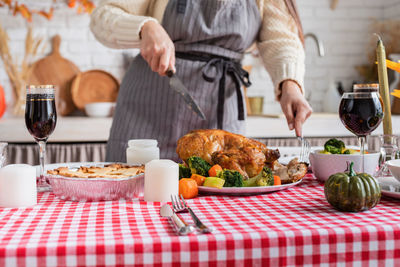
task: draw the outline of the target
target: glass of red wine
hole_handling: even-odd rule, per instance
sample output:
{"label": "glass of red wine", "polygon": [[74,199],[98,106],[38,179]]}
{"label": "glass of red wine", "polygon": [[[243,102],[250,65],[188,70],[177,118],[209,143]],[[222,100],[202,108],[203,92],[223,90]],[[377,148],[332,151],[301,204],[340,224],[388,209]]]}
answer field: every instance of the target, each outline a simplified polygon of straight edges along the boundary
{"label": "glass of red wine", "polygon": [[339,115],[342,122],[346,128],[358,137],[360,145],[360,152],[362,156],[361,172],[364,172],[364,147],[367,135],[368,135],[378,127],[382,120],[384,114],[382,105],[378,93],[374,92],[352,92],[348,93],[344,93],[341,99],[339,110]]}
{"label": "glass of red wine", "polygon": [[52,85],[43,85],[35,86],[31,85],[27,86],[25,120],[26,126],[30,134],[32,135],[39,146],[40,170],[40,176],[37,182],[38,192],[50,191],[51,188],[44,175],[44,165],[47,139],[54,130],[56,125],[57,118],[55,102],[55,87]]}

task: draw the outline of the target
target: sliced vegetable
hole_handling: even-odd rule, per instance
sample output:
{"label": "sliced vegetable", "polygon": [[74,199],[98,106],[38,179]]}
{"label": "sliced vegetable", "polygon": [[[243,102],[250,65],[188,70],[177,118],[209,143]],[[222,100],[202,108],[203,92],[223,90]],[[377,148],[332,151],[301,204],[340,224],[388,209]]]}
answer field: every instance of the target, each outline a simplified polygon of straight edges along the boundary
{"label": "sliced vegetable", "polygon": [[220,189],[223,188],[225,181],[226,180],[216,177],[207,177],[202,185],[208,187],[212,187]]}
{"label": "sliced vegetable", "polygon": [[[350,154],[361,154],[361,151],[359,150],[349,149],[353,152]],[[368,151],[364,151],[364,154],[369,154],[369,152]]]}
{"label": "sliced vegetable", "polygon": [[206,178],[207,177],[205,177],[201,175],[196,174],[192,174],[191,177],[191,179],[195,180],[198,186],[202,186]]}
{"label": "sliced vegetable", "polygon": [[273,176],[274,180],[274,186],[279,185],[281,185],[281,180],[279,176],[275,175]]}
{"label": "sliced vegetable", "polygon": [[223,171],[222,167],[220,165],[216,164],[212,166],[208,172],[209,176],[212,177],[218,177],[219,172]]}
{"label": "sliced vegetable", "polygon": [[324,145],[324,149],[326,152],[330,152],[332,154],[342,154],[343,150],[345,149],[345,145],[343,141],[333,138],[331,139],[329,139]]}
{"label": "sliced vegetable", "polygon": [[192,174],[190,168],[186,166],[183,164],[179,164],[179,179],[186,178],[190,178]]}
{"label": "sliced vegetable", "polygon": [[188,168],[189,167],[190,169],[192,174],[195,173],[195,174],[199,174],[205,176],[209,175],[208,174],[208,172],[211,167],[211,165],[206,161],[201,158],[196,156],[193,156],[187,159]]}
{"label": "sliced vegetable", "polygon": [[331,154],[331,153],[324,150],[319,151],[320,154]]}
{"label": "sliced vegetable", "polygon": [[197,182],[194,180],[190,178],[182,178],[179,182],[179,194],[183,196],[183,198],[188,199],[196,197],[198,194],[198,189]]}
{"label": "sliced vegetable", "polygon": [[261,172],[258,175],[248,179],[243,182],[243,186],[246,187],[268,186],[270,186],[274,185],[274,178],[271,169],[265,166]]}
{"label": "sliced vegetable", "polygon": [[243,178],[242,174],[237,171],[233,170],[228,170],[226,169],[218,173],[218,177],[225,180],[224,187],[243,187]]}
{"label": "sliced vegetable", "polygon": [[[324,145],[324,150],[318,152],[321,154],[359,154],[360,152],[360,150],[350,149],[352,148],[346,148],[344,143],[343,142],[343,141],[333,138],[331,139],[329,139]],[[367,150],[363,153],[368,154]]]}

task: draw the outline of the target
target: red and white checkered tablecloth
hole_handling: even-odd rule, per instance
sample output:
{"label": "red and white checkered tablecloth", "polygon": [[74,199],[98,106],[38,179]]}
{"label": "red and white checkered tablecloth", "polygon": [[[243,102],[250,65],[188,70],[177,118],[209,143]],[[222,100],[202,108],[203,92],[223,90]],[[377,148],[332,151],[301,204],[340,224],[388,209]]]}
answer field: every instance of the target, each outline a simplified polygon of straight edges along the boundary
{"label": "red and white checkered tablecloth", "polygon": [[[323,194],[323,186],[308,176],[301,184],[288,190],[262,195],[244,197],[202,196],[187,202],[205,223],[216,228],[215,233],[204,235],[176,236],[168,220],[159,216],[160,203],[149,203],[138,201],[92,202],[85,203],[61,201],[52,194],[47,193],[39,195],[39,204],[32,208],[9,209],[0,208],[0,266],[110,266],[147,265],[147,264],[176,266],[189,264],[222,266],[229,265],[254,265],[275,266],[322,265],[391,266],[400,265],[400,200],[382,199],[378,206],[368,212],[352,213],[339,212],[330,207]],[[184,213],[185,219],[190,220],[190,216]]]}

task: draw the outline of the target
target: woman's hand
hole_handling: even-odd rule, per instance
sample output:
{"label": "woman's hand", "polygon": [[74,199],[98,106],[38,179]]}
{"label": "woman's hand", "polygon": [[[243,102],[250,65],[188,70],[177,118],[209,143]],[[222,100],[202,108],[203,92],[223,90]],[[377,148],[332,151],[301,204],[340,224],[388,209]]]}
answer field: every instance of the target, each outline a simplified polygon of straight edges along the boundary
{"label": "woman's hand", "polygon": [[312,113],[312,109],[306,100],[299,87],[297,83],[291,80],[287,80],[282,83],[282,92],[280,102],[282,110],[286,117],[289,128],[291,130],[295,129],[296,136],[302,136],[302,125],[306,120]]}
{"label": "woman's hand", "polygon": [[140,48],[141,54],[146,61],[154,72],[158,72],[162,76],[164,76],[167,70],[171,69],[175,73],[175,50],[174,45],[172,41],[167,33],[164,29],[159,23],[152,21],[147,21],[143,26],[141,30],[141,43]]}

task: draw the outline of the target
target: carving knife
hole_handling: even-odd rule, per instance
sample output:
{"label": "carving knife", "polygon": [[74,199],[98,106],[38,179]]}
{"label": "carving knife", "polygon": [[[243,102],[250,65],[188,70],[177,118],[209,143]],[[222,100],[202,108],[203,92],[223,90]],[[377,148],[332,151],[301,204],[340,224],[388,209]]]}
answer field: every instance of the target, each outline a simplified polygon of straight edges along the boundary
{"label": "carving knife", "polygon": [[207,119],[201,109],[192,97],[187,89],[176,75],[174,74],[172,70],[168,70],[166,73],[169,78],[169,83],[171,88],[173,89],[182,96],[184,100],[190,109],[195,112],[198,116],[204,120]]}

